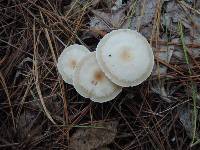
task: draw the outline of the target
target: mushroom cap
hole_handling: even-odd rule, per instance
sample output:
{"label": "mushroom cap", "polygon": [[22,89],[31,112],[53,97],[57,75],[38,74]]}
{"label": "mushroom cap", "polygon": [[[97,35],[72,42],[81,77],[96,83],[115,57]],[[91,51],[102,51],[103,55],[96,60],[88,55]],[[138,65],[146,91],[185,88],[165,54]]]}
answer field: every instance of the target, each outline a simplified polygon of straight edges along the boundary
{"label": "mushroom cap", "polygon": [[74,73],[73,80],[73,84],[77,92],[81,95],[86,98],[90,98],[92,101],[102,103],[113,99],[121,92],[122,88],[122,87],[119,86],[110,81],[105,75],[100,68],[97,62],[95,52],[92,52],[86,56],[78,63]]}
{"label": "mushroom cap", "polygon": [[62,78],[66,83],[71,84],[73,83],[73,76],[74,70],[78,62],[86,55],[91,52],[85,47],[86,46],[75,44],[74,44],[65,48],[61,54],[60,55],[58,59],[57,68],[58,68],[58,72],[61,74]]}
{"label": "mushroom cap", "polygon": [[141,83],[149,77],[152,71],[154,63],[154,57],[152,49],[146,38],[136,31],[128,29],[118,29],[120,30],[115,30],[105,35],[100,41],[97,46],[96,53],[97,60],[99,65],[103,71],[110,80],[116,84],[120,86],[125,87],[135,86]]}

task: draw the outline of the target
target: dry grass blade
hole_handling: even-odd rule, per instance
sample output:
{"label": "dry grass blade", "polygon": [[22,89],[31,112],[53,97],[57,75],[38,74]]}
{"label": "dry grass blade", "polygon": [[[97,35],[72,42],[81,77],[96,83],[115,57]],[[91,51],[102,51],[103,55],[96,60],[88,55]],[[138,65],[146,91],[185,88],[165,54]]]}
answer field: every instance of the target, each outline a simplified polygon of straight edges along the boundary
{"label": "dry grass blade", "polygon": [[160,63],[175,71],[177,73],[183,76],[185,76],[182,72],[178,70],[171,65],[157,57],[155,59]]}
{"label": "dry grass blade", "polygon": [[[191,82],[190,85],[191,83],[192,96],[191,96],[193,100],[193,114],[192,118],[193,122],[193,129],[192,144],[194,144],[196,139],[198,140],[196,141],[200,140],[197,138],[197,117],[198,113],[197,104],[197,96],[196,83],[191,79],[190,78]],[[179,32],[181,40],[184,53],[185,60],[188,68],[189,75],[191,76],[193,72],[194,71],[190,68],[189,63],[190,65],[188,53],[188,49],[185,44],[184,41],[184,36],[183,31],[182,22],[179,22]]]}
{"label": "dry grass blade", "polygon": [[14,129],[16,129],[15,118],[14,117],[12,105],[10,98],[10,95],[7,87],[6,84],[5,80],[2,73],[0,71],[0,80],[6,94],[9,106],[12,119],[12,121]]}
{"label": "dry grass blade", "polygon": [[40,87],[39,82],[38,68],[37,64],[38,66],[37,61],[37,53],[36,48],[37,50],[37,44],[39,39],[39,35],[36,42],[35,31],[35,23],[33,26],[33,30],[34,46],[34,59],[33,61],[34,67],[35,83],[38,94],[39,97],[45,113],[46,115],[53,124],[56,124],[52,117],[47,109],[45,104],[44,101]]}
{"label": "dry grass blade", "polygon": [[200,11],[196,9],[192,8],[192,6],[191,6],[184,1],[178,1],[179,3],[187,8],[188,8],[196,13],[200,15]]}
{"label": "dry grass blade", "polygon": [[19,119],[23,106],[24,103],[30,89],[32,85],[32,83],[31,85],[32,79],[28,84],[27,88],[26,89],[23,97],[20,103],[20,106],[18,107],[17,120]]}
{"label": "dry grass blade", "polygon": [[[48,41],[49,46],[51,51],[51,55],[52,54],[55,66],[56,66],[57,62],[56,56],[54,51],[52,43],[50,38],[49,33],[47,29],[48,28],[44,28],[45,32],[45,35]],[[40,10],[40,15],[43,23],[45,24],[43,16]]]}

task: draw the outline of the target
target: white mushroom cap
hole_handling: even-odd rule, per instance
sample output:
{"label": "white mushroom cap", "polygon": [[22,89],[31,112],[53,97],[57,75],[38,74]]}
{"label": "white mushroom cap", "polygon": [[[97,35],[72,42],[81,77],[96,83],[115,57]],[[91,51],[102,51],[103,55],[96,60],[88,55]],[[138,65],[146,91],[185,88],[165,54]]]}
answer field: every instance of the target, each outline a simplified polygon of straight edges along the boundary
{"label": "white mushroom cap", "polygon": [[93,101],[101,103],[114,99],[121,91],[123,89],[119,86],[118,86],[110,81],[101,70],[97,62],[95,52],[92,52],[86,56],[78,63],[74,73],[73,80],[73,84],[77,92],[81,95],[86,98],[90,98]]}
{"label": "white mushroom cap", "polygon": [[121,86],[124,87],[135,86],[141,83],[149,77],[152,71],[154,63],[154,57],[152,49],[150,45],[146,39],[141,34],[136,31],[135,31],[128,29],[118,29],[120,30],[115,30],[109,33],[102,38],[97,46],[96,53],[96,55],[98,63],[103,71],[110,80],[116,84]]}
{"label": "white mushroom cap", "polygon": [[58,71],[61,75],[63,79],[66,83],[71,84],[74,82],[72,80],[73,76],[74,70],[76,66],[76,65],[83,57],[89,53],[89,51],[86,47],[82,45],[74,44],[75,45],[70,45],[70,46],[65,48],[61,54],[58,59],[58,61],[57,65]]}

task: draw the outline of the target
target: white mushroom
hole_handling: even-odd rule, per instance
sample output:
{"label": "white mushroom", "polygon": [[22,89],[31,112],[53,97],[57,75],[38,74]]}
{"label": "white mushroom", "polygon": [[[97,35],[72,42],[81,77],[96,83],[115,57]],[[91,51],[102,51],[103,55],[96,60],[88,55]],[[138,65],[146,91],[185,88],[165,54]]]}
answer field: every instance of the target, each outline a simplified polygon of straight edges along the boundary
{"label": "white mushroom", "polygon": [[111,81],[120,86],[124,87],[135,86],[141,83],[149,77],[152,71],[154,63],[154,57],[152,49],[146,38],[136,31],[135,31],[128,29],[118,29],[120,30],[115,30],[106,35],[102,38],[97,46],[96,53],[97,60],[102,70]]}
{"label": "white mushroom", "polygon": [[121,91],[123,89],[119,86],[118,86],[110,81],[101,70],[97,62],[95,52],[92,52],[86,56],[78,63],[74,73],[73,80],[73,84],[77,92],[81,95],[86,98],[90,98],[93,101],[101,103],[114,99]]}
{"label": "white mushroom", "polygon": [[76,44],[72,45],[69,45],[71,46],[65,48],[61,54],[58,59],[58,61],[57,65],[58,71],[61,75],[64,81],[69,84],[71,84],[74,82],[72,81],[74,70],[75,68],[77,63],[86,55],[89,53],[89,50],[84,46]]}

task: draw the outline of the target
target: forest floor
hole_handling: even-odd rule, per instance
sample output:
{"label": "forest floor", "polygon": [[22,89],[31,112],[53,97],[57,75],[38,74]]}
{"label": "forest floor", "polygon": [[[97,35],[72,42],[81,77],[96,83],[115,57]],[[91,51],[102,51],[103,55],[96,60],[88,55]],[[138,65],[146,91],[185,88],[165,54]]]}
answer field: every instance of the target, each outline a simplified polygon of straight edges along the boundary
{"label": "forest floor", "polygon": [[[41,149],[112,150],[154,149],[158,150],[173,149],[181,150],[192,149],[199,149],[200,137],[200,116],[198,112],[200,104],[200,0],[78,0],[0,0],[0,125],[0,149],[18,149],[22,150],[33,149]],[[127,28],[136,30],[145,36],[153,48],[155,57],[155,64],[152,74],[146,81],[139,85],[131,88],[126,88],[113,100],[102,104],[96,103],[80,96],[72,86],[64,83],[56,68],[57,60],[65,45],[76,43],[85,45],[90,51],[94,51],[100,39],[113,29]]]}

